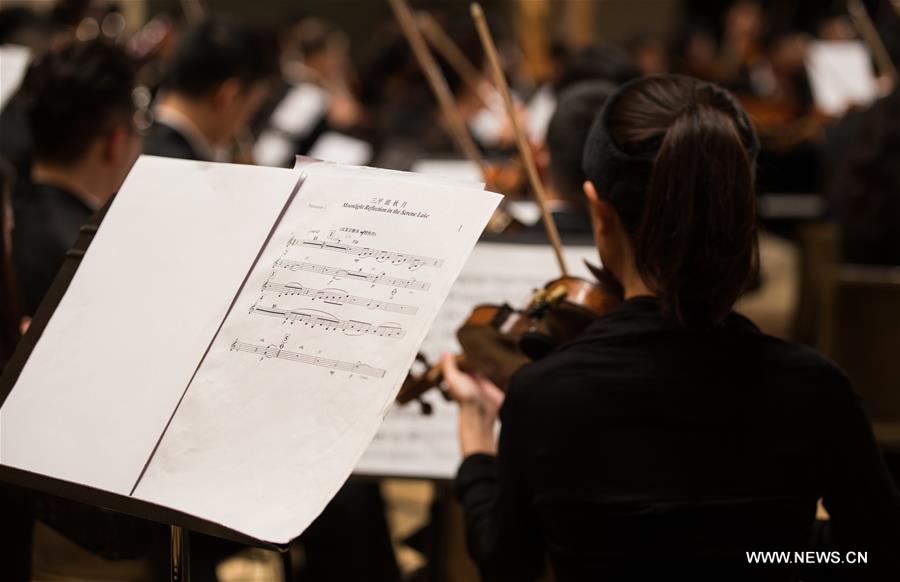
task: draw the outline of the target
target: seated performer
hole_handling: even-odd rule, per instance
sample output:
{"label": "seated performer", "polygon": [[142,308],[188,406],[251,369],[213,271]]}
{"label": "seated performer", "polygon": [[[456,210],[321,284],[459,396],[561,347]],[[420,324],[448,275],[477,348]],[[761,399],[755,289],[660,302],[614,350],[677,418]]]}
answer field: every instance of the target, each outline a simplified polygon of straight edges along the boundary
{"label": "seated performer", "polygon": [[[547,194],[550,209],[561,235],[592,234],[591,226],[587,203],[582,190],[585,177],[581,162],[582,152],[592,122],[597,112],[617,87],[611,83],[602,81],[584,81],[566,88],[559,94],[556,109],[549,123],[546,139],[546,145],[549,179]],[[539,221],[528,229],[543,234],[543,221]]]}
{"label": "seated performer", "polygon": [[154,111],[155,121],[145,140],[145,154],[208,161],[231,161],[231,149],[236,138],[246,131],[250,121],[267,96],[269,81],[279,74],[277,47],[273,39],[249,30],[229,20],[219,17],[213,17],[186,32],[169,67],[168,76]]}
{"label": "seated performer", "polygon": [[[764,335],[731,308],[752,275],[758,257],[753,173],[758,144],[747,117],[730,94],[715,85],[680,76],[659,76],[628,83],[612,96],[592,126],[583,157],[595,238],[604,266],[623,285],[625,301],[589,327],[579,339],[517,372],[506,395],[484,378],[462,373],[448,355],[444,371],[454,398],[460,403],[460,439],[465,458],[457,477],[458,494],[464,506],[469,550],[487,580],[533,580],[542,573],[546,554],[558,580],[793,580],[808,573],[793,552],[807,551],[820,497],[829,513],[834,559],[858,560],[856,552],[865,552],[867,563],[832,567],[854,579],[900,579],[900,494],[887,473],[860,402],[842,372],[814,351]],[[791,563],[773,567],[753,562],[750,552],[789,551]],[[497,416],[503,421],[498,444],[494,441]]]}
{"label": "seated performer", "polygon": [[120,48],[97,41],[88,43],[74,43],[37,61],[27,73],[24,83],[28,103],[27,118],[33,144],[33,158],[30,183],[21,184],[16,193],[13,257],[21,292],[19,296],[22,315],[32,316],[61,265],[66,252],[76,241],[81,226],[117,191],[140,152],[141,140],[134,124],[135,108],[132,101],[134,82],[133,65]]}
{"label": "seated performer", "polygon": [[[28,124],[34,147],[30,180],[20,180],[15,192],[12,243],[13,266],[20,291],[21,315],[33,315],[63,264],[67,251],[77,242],[81,226],[90,221],[119,188],[141,150],[141,140],[134,123],[135,108],[131,99],[134,86],[134,65],[119,47],[99,41],[72,43],[44,55],[29,68],[24,81]],[[4,541],[13,540],[9,562],[11,569],[4,572],[4,580],[47,579],[52,577],[87,578],[94,568],[105,568],[111,577],[126,578],[125,573],[154,570],[149,554],[158,550],[164,556],[164,527],[94,507],[46,495],[5,488],[1,513],[4,517]],[[32,551],[32,517],[37,519]],[[15,537],[7,532],[16,527]],[[68,552],[57,551],[62,544]]]}
{"label": "seated performer", "polygon": [[833,211],[840,228],[841,257],[844,262],[888,266],[900,266],[900,166],[897,162],[900,152],[900,88],[895,88],[891,95],[881,99],[865,110],[848,115],[838,126],[832,147],[834,164],[829,166],[830,178],[826,190],[831,199]]}

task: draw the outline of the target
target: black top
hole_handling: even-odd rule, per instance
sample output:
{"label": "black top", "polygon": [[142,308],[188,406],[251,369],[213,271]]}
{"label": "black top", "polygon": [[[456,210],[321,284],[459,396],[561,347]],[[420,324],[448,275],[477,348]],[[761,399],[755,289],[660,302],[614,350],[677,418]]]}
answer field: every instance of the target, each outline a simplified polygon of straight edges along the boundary
{"label": "black top", "polygon": [[487,580],[530,580],[538,576],[547,553],[558,580],[634,580],[662,570],[670,580],[791,580],[792,572],[747,565],[746,550],[807,550],[818,497],[823,497],[831,516],[834,539],[838,549],[868,551],[869,570],[896,557],[900,541],[900,495],[887,473],[860,403],[842,373],[814,351],[769,337],[740,315],[731,314],[719,329],[681,330],[663,316],[654,297],[630,299],[591,326],[580,339],[538,362],[524,367],[514,377],[500,415],[502,423],[498,456],[472,455],[462,463],[456,483],[465,510],[468,547]]}
{"label": "black top", "polygon": [[80,228],[94,213],[85,203],[72,192],[55,185],[23,182],[16,191],[14,205],[13,259],[20,290],[19,296],[22,314],[32,317],[61,266],[66,253],[74,244],[78,237]]}
{"label": "black top", "polygon": [[204,161],[204,157],[197,152],[186,138],[176,129],[164,123],[155,122],[144,137],[143,146],[143,153],[148,155],[177,158],[199,161]]}

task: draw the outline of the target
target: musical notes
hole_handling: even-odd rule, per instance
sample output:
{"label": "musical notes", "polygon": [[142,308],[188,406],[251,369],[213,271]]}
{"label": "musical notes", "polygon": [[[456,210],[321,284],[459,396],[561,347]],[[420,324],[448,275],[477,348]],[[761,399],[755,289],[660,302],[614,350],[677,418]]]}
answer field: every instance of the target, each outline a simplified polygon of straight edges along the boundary
{"label": "musical notes", "polygon": [[360,362],[354,363],[338,360],[318,357],[313,355],[286,350],[278,345],[258,345],[240,341],[236,338],[230,347],[230,351],[249,353],[259,355],[261,359],[268,358],[276,358],[296,362],[377,378],[383,378],[387,371]]}
{"label": "musical notes", "polygon": [[401,338],[405,336],[405,332],[399,324],[387,323],[379,325],[353,320],[341,320],[325,312],[316,312],[316,310],[289,310],[276,307],[266,308],[253,305],[250,309],[250,313],[282,318],[286,324],[298,322],[311,327],[322,327],[329,331],[342,331],[350,335],[361,335],[366,334],[390,338]]}
{"label": "musical notes", "polygon": [[360,259],[373,258],[378,262],[389,262],[394,265],[407,264],[410,270],[415,270],[423,266],[439,268],[445,263],[442,259],[405,253],[394,252],[359,246],[335,241],[312,239],[299,239],[292,237],[288,242],[288,246],[300,246],[316,248],[328,251],[340,252],[356,256]]}
{"label": "musical notes", "polygon": [[261,290],[276,293],[280,296],[301,296],[321,301],[325,303],[337,305],[350,305],[407,315],[415,315],[419,309],[415,306],[388,302],[359,296],[351,295],[344,291],[336,289],[318,289],[307,287],[295,282],[281,283],[268,280],[263,284]]}
{"label": "musical notes", "polygon": [[363,281],[370,283],[408,289],[425,291],[429,290],[431,286],[430,282],[420,281],[414,278],[408,279],[390,276],[384,273],[367,273],[360,271],[352,271],[345,269],[301,261],[296,261],[285,259],[279,259],[275,261],[274,266],[288,270],[309,272],[331,276],[336,279],[343,279]]}

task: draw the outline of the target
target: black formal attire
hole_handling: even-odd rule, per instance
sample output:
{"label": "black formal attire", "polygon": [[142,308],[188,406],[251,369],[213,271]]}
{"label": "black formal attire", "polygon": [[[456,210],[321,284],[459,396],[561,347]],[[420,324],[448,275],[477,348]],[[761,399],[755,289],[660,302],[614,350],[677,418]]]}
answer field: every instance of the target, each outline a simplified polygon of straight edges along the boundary
{"label": "black formal attire", "polygon": [[11,163],[20,175],[27,175],[30,170],[33,144],[27,117],[27,113],[29,105],[28,97],[24,91],[19,90],[13,95],[0,112],[0,155]]}
{"label": "black formal attire", "polygon": [[656,298],[639,297],[628,300],[589,327],[580,339],[521,370],[514,376],[500,415],[502,426],[497,457],[481,454],[466,457],[457,476],[458,493],[465,509],[468,545],[486,580],[534,580],[547,554],[558,580],[792,580],[796,571],[747,565],[746,550],[807,550],[818,499],[824,496],[836,549],[868,551],[869,567],[848,569],[853,580],[874,573],[895,576],[900,545],[900,496],[885,468],[864,413],[845,376],[816,352],[762,334],[750,321],[734,313],[715,329],[682,329],[663,316]]}
{"label": "black formal attire", "polygon": [[36,310],[61,266],[66,253],[74,244],[78,237],[81,226],[86,223],[94,211],[75,194],[61,187],[49,184],[32,183],[22,181],[16,191],[14,201],[13,260],[20,289],[19,300],[23,315],[33,316]]}
{"label": "black formal attire", "polygon": [[148,155],[177,158],[192,160],[206,160],[201,154],[179,130],[162,122],[155,122],[144,137],[143,152]]}

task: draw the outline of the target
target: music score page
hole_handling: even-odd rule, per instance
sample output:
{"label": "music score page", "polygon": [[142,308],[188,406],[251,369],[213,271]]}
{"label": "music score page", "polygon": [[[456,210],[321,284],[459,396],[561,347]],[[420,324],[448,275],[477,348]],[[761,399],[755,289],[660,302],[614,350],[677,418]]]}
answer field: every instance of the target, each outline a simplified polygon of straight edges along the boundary
{"label": "music score page", "polygon": [[320,512],[343,483],[370,442],[397,393],[432,322],[501,196],[480,190],[400,178],[394,173],[349,171],[323,166],[306,168],[307,175],[249,275],[197,371],[136,488],[134,496],[212,520],[267,541],[283,543],[298,535]]}

